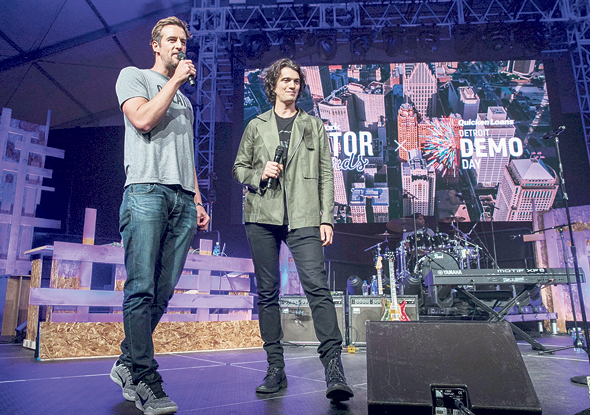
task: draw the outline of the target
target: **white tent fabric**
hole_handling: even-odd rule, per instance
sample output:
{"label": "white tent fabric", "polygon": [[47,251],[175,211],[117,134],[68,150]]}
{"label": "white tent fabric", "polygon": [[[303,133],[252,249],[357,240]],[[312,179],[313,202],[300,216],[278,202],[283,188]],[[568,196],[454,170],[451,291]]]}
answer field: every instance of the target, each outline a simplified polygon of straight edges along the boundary
{"label": "white tent fabric", "polygon": [[66,128],[80,126],[122,125],[123,119],[118,107],[115,91],[115,84],[119,71],[124,67],[131,65],[147,69],[153,65],[153,56],[149,45],[151,29],[159,19],[174,15],[186,21],[190,20],[190,10],[193,2],[185,0],[154,0],[150,1],[130,0],[42,0],[33,2],[3,0],[0,5],[0,107],[12,108],[14,118],[44,125],[47,117],[47,110],[51,110],[51,128]]}

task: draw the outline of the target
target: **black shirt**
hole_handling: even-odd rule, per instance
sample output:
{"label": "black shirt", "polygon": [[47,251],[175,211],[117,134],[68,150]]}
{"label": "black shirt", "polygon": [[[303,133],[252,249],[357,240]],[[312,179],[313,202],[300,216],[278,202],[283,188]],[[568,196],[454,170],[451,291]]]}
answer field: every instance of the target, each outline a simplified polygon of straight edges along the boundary
{"label": "black shirt", "polygon": [[279,134],[279,140],[281,145],[286,149],[284,153],[284,159],[286,159],[290,141],[292,130],[293,124],[297,114],[289,118],[285,118],[279,117],[275,112],[276,123],[277,121],[277,126]]}

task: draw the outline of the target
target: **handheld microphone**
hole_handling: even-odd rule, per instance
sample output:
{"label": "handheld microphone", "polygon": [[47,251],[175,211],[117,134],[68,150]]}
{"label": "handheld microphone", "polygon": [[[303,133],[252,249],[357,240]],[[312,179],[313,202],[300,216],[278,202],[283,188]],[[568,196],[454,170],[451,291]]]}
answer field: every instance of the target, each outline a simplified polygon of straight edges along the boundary
{"label": "handheld microphone", "polygon": [[550,132],[544,134],[542,138],[545,139],[552,138],[560,134],[564,131],[566,127],[565,126],[561,126],[556,129]]}
{"label": "handheld microphone", "polygon": [[[179,51],[177,56],[179,60],[184,60],[187,58],[185,52]],[[189,75],[188,80],[189,84],[194,87],[196,85],[195,82],[194,77],[193,75]]]}
{"label": "handheld microphone", "polygon": [[[276,149],[273,161],[279,163],[282,161],[283,155],[285,151],[285,147],[281,145],[278,145]],[[273,184],[273,178],[272,177],[268,179],[266,188],[270,188]]]}

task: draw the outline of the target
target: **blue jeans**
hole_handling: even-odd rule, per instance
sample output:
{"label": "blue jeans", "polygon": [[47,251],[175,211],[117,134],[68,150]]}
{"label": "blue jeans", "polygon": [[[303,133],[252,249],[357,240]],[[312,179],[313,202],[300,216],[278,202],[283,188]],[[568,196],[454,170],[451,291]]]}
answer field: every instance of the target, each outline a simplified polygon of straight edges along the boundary
{"label": "blue jeans", "polygon": [[157,184],[131,184],[125,190],[120,210],[120,232],[123,240],[127,277],[124,287],[123,311],[125,338],[122,343],[120,361],[131,367],[134,383],[146,376],[156,372],[158,365],[154,358],[152,334],[165,310],[184,267],[190,244],[197,228],[197,213],[192,194],[183,190],[180,186],[172,186]]}
{"label": "blue jeans", "polygon": [[284,367],[283,347],[280,342],[283,337],[281,322],[279,299],[280,276],[279,263],[279,253],[281,241],[285,241],[291,252],[307,299],[310,306],[315,332],[320,344],[317,350],[322,364],[326,365],[334,353],[342,347],[342,336],[338,326],[336,310],[329,289],[324,264],[324,258],[319,227],[311,227],[289,230],[287,226],[281,226],[251,223],[246,223],[245,227],[251,250],[257,284],[260,334],[263,341],[269,366]]}

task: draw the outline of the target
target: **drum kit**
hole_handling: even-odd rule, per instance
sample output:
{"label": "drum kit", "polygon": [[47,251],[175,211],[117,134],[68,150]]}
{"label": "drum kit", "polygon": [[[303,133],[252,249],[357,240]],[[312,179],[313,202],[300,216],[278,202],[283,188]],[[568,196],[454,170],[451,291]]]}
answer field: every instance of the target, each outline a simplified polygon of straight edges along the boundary
{"label": "drum kit", "polygon": [[[424,284],[424,279],[430,271],[441,270],[480,269],[483,250],[480,246],[472,242],[470,235],[475,226],[467,233],[460,230],[457,224],[465,219],[458,217],[445,218],[440,222],[449,223],[453,230],[451,234],[438,231],[438,226],[436,232],[429,228],[420,214],[412,217],[403,217],[389,221],[386,226],[388,231],[374,236],[383,236],[386,240],[366,249],[365,251],[374,249],[375,261],[380,257],[389,262],[389,278],[396,282],[402,295],[419,295],[420,306],[424,304],[423,294],[427,294],[427,290]],[[388,245],[388,238],[402,234],[402,239],[396,247],[391,251]],[[385,243],[383,255],[381,247]]]}

